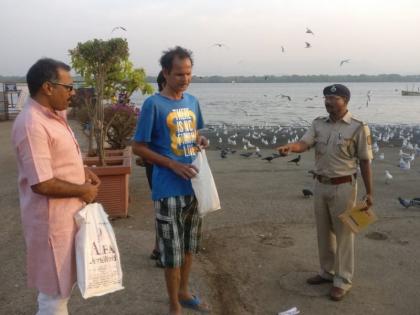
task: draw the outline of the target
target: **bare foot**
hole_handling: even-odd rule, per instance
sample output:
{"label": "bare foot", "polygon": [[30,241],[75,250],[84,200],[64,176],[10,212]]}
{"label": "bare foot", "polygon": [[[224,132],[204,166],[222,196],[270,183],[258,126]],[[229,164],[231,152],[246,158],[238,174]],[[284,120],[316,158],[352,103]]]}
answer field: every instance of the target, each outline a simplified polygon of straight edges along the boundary
{"label": "bare foot", "polygon": [[182,307],[178,302],[178,305],[174,306],[170,306],[169,315],[182,315]]}
{"label": "bare foot", "polygon": [[175,308],[170,307],[169,310],[169,315],[182,315],[182,308],[180,303],[179,307]]}

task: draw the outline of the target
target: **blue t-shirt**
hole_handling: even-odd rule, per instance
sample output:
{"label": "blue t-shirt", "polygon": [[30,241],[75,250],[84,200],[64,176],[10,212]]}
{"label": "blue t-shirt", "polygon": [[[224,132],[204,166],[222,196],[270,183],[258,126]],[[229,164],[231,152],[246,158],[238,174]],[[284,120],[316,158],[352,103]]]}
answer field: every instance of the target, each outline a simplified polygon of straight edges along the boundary
{"label": "blue t-shirt", "polygon": [[[182,163],[191,164],[196,155],[196,142],[197,130],[202,129],[204,125],[198,100],[193,96],[184,92],[182,100],[172,100],[158,93],[145,100],[140,114],[134,139],[137,142],[147,142],[150,149],[159,154]],[[193,195],[191,180],[186,180],[181,177],[168,168],[157,165],[153,165],[152,190],[152,199],[157,200],[164,198],[189,195]]]}

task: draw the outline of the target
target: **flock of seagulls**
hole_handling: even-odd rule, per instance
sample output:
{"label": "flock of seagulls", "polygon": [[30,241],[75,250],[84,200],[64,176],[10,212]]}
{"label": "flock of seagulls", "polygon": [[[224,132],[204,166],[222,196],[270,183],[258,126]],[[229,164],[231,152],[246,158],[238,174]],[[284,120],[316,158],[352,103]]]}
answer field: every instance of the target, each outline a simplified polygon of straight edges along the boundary
{"label": "flock of seagulls", "polygon": [[[222,43],[215,43],[210,46],[210,47],[227,48],[229,47],[226,44]],[[306,29],[305,33],[310,35],[315,36],[315,34],[310,28],[306,27]],[[350,59],[343,59],[345,60],[341,60],[339,64],[340,66],[340,67],[344,65],[342,64],[349,63],[350,61]],[[307,49],[311,48],[312,46],[311,42],[305,41],[305,45],[304,48]],[[286,51],[284,46],[282,44],[281,48],[281,52],[284,53]]]}
{"label": "flock of seagulls", "polygon": [[[420,155],[420,146],[416,143],[414,143],[414,139],[418,139],[420,136],[420,129],[415,127],[400,127],[388,126],[381,128],[371,127],[373,137],[375,140],[372,145],[372,149],[375,159],[382,161],[386,160],[384,152],[381,152],[381,146],[390,145],[394,146],[398,144],[400,145],[399,156],[399,160],[392,165],[404,171],[408,171],[411,169],[411,165],[415,162],[416,157]],[[389,169],[385,170],[384,179],[385,184],[389,185],[394,181],[394,177]]]}
{"label": "flock of seagulls", "polygon": [[[306,33],[308,34],[315,35],[311,29],[307,28],[306,29]],[[311,48],[312,46],[309,42],[305,42],[305,48]]]}
{"label": "flock of seagulls", "polygon": [[[224,159],[228,158],[229,154],[234,154],[242,147],[242,152],[239,153],[240,156],[246,159],[253,157],[253,156],[270,163],[275,159],[282,157],[277,153],[272,153],[271,155],[263,157],[261,153],[261,146],[268,148],[276,147],[285,142],[289,143],[297,141],[302,136],[306,129],[302,128],[282,127],[278,126],[268,127],[262,127],[250,126],[247,128],[241,128],[237,129],[224,125],[219,128],[209,128],[213,131],[213,135],[217,140],[217,147],[220,151],[220,157]],[[301,155],[289,161],[290,163],[294,163],[298,166],[301,159]]]}
{"label": "flock of seagulls", "polygon": [[266,127],[250,126],[246,128],[240,127],[236,128],[232,126],[223,125],[219,128],[211,128],[213,132],[211,136],[216,138],[219,147],[242,147],[244,151],[251,149],[258,151],[260,146],[267,147],[277,146],[285,142],[289,143],[297,141],[307,129],[303,127],[296,128],[292,127],[286,127],[276,126]]}
{"label": "flock of seagulls", "polygon": [[[299,127],[289,127],[273,126],[269,127],[253,126],[246,127],[222,125],[211,129],[212,134],[218,138],[218,148],[222,159],[227,159],[229,154],[235,154],[238,150],[243,149],[239,154],[243,159],[258,158],[268,163],[272,163],[276,159],[281,157],[277,152],[267,156],[262,156],[260,147],[265,147],[265,149],[271,149],[276,147],[283,143],[290,143],[299,140],[307,128]],[[410,126],[380,126],[372,125],[370,127],[372,135],[372,150],[374,154],[374,161],[383,161],[390,164],[394,170],[389,167],[384,173],[384,184],[391,185],[396,180],[392,173],[398,168],[403,171],[409,171],[418,156],[420,156],[420,145],[416,142],[420,137],[420,127]],[[388,147],[396,147],[400,146],[399,159],[395,161],[395,157],[387,158],[381,148]],[[302,158],[301,154],[286,161],[299,167]],[[303,189],[302,193],[305,198],[312,196],[312,192],[308,189]],[[401,174],[399,174],[398,179],[401,178]]]}
{"label": "flock of seagulls", "polygon": [[[368,107],[370,102],[371,102],[371,92],[370,90],[367,92],[365,105]],[[221,43],[215,43],[210,47],[228,48],[227,44]],[[276,95],[276,97],[280,97],[286,99],[290,102],[292,101],[292,97],[289,95],[283,94],[279,94],[281,95]],[[341,67],[346,64],[350,63],[351,59],[344,59],[339,62],[339,67]],[[315,36],[315,33],[308,27],[306,27],[306,29],[305,33],[310,35]],[[310,48],[313,46],[312,45],[309,41],[305,41],[305,47],[303,48]],[[313,96],[315,97],[306,97],[303,102],[311,101],[318,96]],[[286,49],[282,44],[281,49],[281,53],[285,53]],[[267,81],[269,78],[269,76],[264,76],[264,80]],[[358,110],[362,109],[363,105],[357,108]],[[249,116],[247,112],[243,110],[246,115],[247,116]],[[264,95],[265,97],[268,95]]]}

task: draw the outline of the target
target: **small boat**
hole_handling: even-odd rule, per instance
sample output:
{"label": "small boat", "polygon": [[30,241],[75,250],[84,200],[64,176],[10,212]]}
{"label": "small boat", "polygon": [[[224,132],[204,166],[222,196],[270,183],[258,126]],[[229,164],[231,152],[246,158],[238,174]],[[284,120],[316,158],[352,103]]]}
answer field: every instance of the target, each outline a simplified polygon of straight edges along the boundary
{"label": "small boat", "polygon": [[403,96],[420,96],[420,91],[413,91],[405,90],[401,90],[402,97]]}
{"label": "small boat", "polygon": [[410,91],[407,85],[407,87],[404,91],[402,88],[401,92],[401,95],[404,96],[420,96],[420,88],[417,88],[417,92],[415,89],[415,85],[414,83],[412,87]]}

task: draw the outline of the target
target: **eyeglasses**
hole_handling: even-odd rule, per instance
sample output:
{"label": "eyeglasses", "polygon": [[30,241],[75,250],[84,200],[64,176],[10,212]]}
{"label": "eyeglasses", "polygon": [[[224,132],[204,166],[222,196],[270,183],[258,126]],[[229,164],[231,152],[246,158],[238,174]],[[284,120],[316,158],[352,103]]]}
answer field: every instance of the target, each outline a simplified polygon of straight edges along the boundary
{"label": "eyeglasses", "polygon": [[55,85],[59,85],[65,87],[68,91],[69,92],[73,91],[74,87],[73,85],[65,84],[57,82],[53,82],[51,81],[49,82]]}

